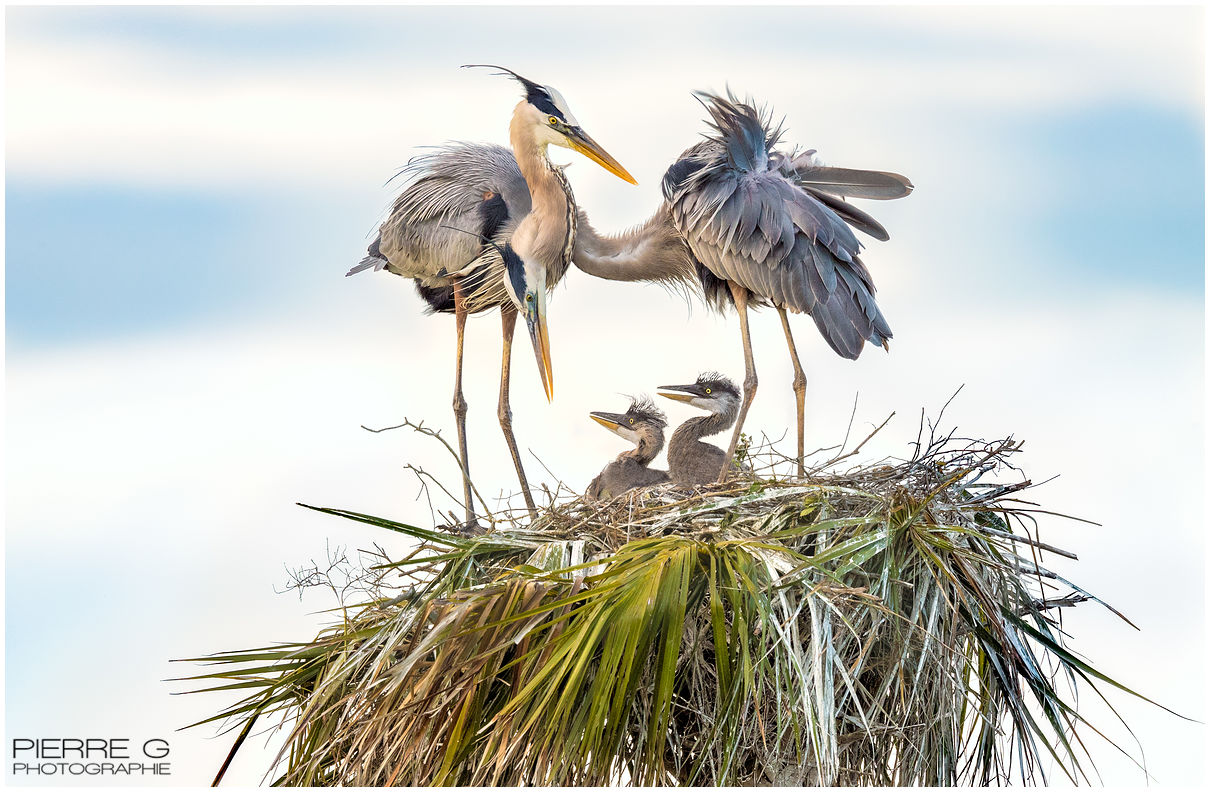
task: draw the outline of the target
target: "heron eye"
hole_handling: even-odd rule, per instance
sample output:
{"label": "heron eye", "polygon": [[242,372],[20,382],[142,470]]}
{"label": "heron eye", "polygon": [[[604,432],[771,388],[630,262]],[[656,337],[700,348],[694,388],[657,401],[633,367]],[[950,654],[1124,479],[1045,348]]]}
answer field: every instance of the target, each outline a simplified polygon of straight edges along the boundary
{"label": "heron eye", "polygon": [[553,126],[557,126],[559,122],[558,118],[554,116],[550,116],[548,119],[549,124]]}
{"label": "heron eye", "polygon": [[632,424],[635,422],[633,418],[631,418],[630,420],[629,418],[629,423]]}
{"label": "heron eye", "polygon": [[706,388],[705,390],[706,394],[710,394],[711,393],[711,389],[710,388]]}

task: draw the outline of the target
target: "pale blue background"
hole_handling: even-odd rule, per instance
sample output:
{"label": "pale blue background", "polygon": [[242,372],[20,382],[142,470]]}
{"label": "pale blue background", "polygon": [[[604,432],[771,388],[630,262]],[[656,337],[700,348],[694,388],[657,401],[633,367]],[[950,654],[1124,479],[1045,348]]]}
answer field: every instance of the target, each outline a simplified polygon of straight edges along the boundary
{"label": "pale blue background", "polygon": [[[1104,524],[1043,523],[1044,538],[1081,554],[1069,574],[1126,611],[1142,634],[1087,605],[1065,617],[1076,646],[1107,672],[1188,715],[1204,719],[1203,567],[1204,129],[1201,9],[622,8],[263,8],[11,8],[7,10],[6,336],[7,368],[6,717],[8,736],[113,733],[173,739],[176,783],[205,783],[228,745],[207,730],[171,733],[216,705],[157,680],[191,672],[167,659],[310,635],[328,601],[278,595],[286,570],[337,547],[393,540],[294,508],[299,500],[424,521],[430,514],[401,465],[410,460],[455,477],[447,459],[417,438],[360,431],[410,416],[450,427],[452,322],[423,316],[409,285],[380,273],[344,281],[393,194],[384,181],[422,146],[456,138],[504,142],[516,87],[461,63],[495,61],[562,90],[582,124],[640,180],[629,187],[571,152],[554,151],[598,229],[615,231],[645,219],[658,203],[662,170],[705,129],[693,88],[751,92],[787,118],[788,140],[816,148],[830,163],[901,171],[918,186],[907,201],[865,205],[893,234],[865,255],[896,336],[890,355],[869,351],[856,365],[833,357],[805,318],[795,324],[808,375],[809,446],[837,443],[859,391],[858,430],[898,413],[869,453],[905,453],[922,406],[933,414],[960,384],[966,389],[945,415],[969,435],[1025,437],[1024,467],[1035,481],[1063,474],[1036,494],[1046,506]],[[518,345],[513,391],[519,441],[578,489],[620,448],[583,416],[590,409],[621,409],[623,396],[715,368],[742,376],[737,326],[651,288],[605,284],[573,271],[550,304],[557,401],[545,406],[528,350]],[[471,322],[468,343],[472,468],[485,491],[509,490],[512,472],[494,420],[499,329],[491,318]],[[1196,784],[1204,777],[1201,728],[1117,696],[1160,786]],[[793,421],[789,366],[775,318],[753,320],[762,387],[748,426],[778,437]],[[1093,748],[1110,785],[1138,785],[1143,777],[1111,749]],[[255,783],[269,758],[252,750],[232,769],[233,780]],[[1131,740],[1088,695],[1080,702],[1127,747]]]}

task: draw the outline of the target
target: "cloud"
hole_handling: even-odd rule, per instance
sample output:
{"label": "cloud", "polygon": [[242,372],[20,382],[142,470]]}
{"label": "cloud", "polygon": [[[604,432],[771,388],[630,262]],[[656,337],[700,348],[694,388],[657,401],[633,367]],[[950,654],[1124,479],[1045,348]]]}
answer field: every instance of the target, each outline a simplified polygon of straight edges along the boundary
{"label": "cloud", "polygon": [[[349,54],[339,51],[344,36],[303,28],[292,52],[278,44],[258,59],[241,52],[223,57],[202,46],[241,26],[219,27],[207,38],[175,48],[152,36],[126,37],[97,14],[92,28],[60,31],[40,16],[17,15],[9,27],[7,119],[9,175],[56,182],[88,180],[155,186],[186,184],[206,189],[261,188],[266,184],[342,188],[378,184],[420,146],[458,137],[503,141],[514,92],[495,80],[455,68],[461,62],[483,60],[479,38],[505,9],[486,9],[478,21],[419,8],[332,16],[333,26],[365,30],[366,46]],[[560,18],[584,21],[589,9],[528,13],[535,35],[569,56],[557,78],[584,123],[639,172],[656,175],[703,130],[700,108],[687,95],[694,88],[751,90],[788,115],[800,139],[842,156],[887,159],[982,115],[1007,118],[1066,110],[1115,99],[1171,107],[1201,118],[1200,50],[1196,37],[1173,35],[1182,14],[1122,13],[1122,9],[897,11],[880,20],[881,14],[812,13],[809,9],[778,10],[787,20],[767,44],[727,41],[730,29],[677,18],[686,35],[644,48],[663,12],[615,8],[605,29],[631,22],[641,33],[618,39],[624,59],[601,42],[610,36],[585,24],[559,25]],[[434,56],[424,27],[442,32],[455,17],[464,33]],[[807,34],[815,21],[840,30],[847,49]],[[376,45],[393,30],[404,36],[411,49],[392,51]],[[491,53],[499,59],[532,61],[518,51]],[[715,9],[705,17],[725,19],[745,12]],[[267,14],[288,21],[297,17],[284,10]],[[947,46],[925,47],[914,43],[921,38]]]}

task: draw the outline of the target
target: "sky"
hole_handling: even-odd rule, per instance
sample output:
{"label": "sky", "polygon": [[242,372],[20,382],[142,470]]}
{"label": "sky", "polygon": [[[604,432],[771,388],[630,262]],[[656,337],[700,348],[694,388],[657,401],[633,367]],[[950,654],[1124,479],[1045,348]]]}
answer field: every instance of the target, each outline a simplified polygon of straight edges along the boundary
{"label": "sky", "polygon": [[[731,8],[7,7],[5,36],[6,736],[107,735],[171,741],[174,785],[206,784],[230,745],[211,728],[176,730],[215,711],[217,698],[175,695],[189,686],[163,681],[199,670],[170,660],[312,636],[331,601],[285,591],[290,569],[376,543],[400,552],[394,538],[297,507],[300,501],[428,524],[432,516],[406,463],[422,465],[457,486],[456,466],[434,442],[398,431],[372,434],[361,429],[421,419],[452,434],[453,321],[424,315],[409,282],[378,272],[347,279],[399,187],[386,181],[422,147],[457,139],[505,142],[517,86],[464,63],[498,63],[561,90],[581,124],[640,181],[632,187],[572,152],[552,151],[598,231],[624,230],[656,210],[662,171],[706,130],[693,89],[749,93],[786,119],[787,141],[816,149],[828,164],[903,172],[917,187],[907,200],[863,204],[892,234],[864,254],[895,337],[889,354],[869,349],[856,363],[835,357],[804,316],[793,322],[807,377],[807,447],[839,443],[856,400],[854,434],[895,416],[862,455],[908,454],[922,409],[933,417],[960,386],[942,421],[969,436],[1024,439],[1023,465],[1044,507],[1099,522],[1043,521],[1043,539],[1080,555],[1058,569],[1125,612],[1141,631],[1088,604],[1064,615],[1073,646],[1104,672],[1185,716],[1205,721],[1204,560],[1204,12],[1198,8]],[[624,446],[586,417],[590,410],[622,411],[631,395],[715,369],[743,379],[738,323],[654,287],[603,282],[573,270],[552,295],[549,311],[557,396],[548,406],[523,334],[514,357],[512,412],[532,483],[564,481],[579,491]],[[490,314],[468,322],[465,381],[472,471],[484,492],[515,491],[513,470],[495,418],[500,326]],[[1123,695],[1109,696],[1139,739],[1154,786],[1196,786],[1205,780],[1205,729]],[[760,389],[747,426],[776,438],[794,426],[792,373],[775,313],[752,317]],[[273,735],[259,737],[231,769],[231,782],[254,785],[268,768]],[[1144,775],[1110,747],[1093,747],[1105,784],[1141,786]],[[1128,748],[1134,741],[1089,692],[1080,705]],[[668,402],[672,423],[690,417]]]}

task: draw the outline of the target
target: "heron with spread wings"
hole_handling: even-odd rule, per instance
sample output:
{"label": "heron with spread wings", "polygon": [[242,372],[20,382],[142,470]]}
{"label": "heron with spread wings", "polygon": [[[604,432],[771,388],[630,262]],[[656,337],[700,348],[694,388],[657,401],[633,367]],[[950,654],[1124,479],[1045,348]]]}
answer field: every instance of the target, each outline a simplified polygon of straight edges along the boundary
{"label": "heron with spread wings", "polygon": [[503,343],[498,415],[531,517],[537,514],[513,433],[509,400],[511,344],[518,312],[525,317],[547,398],[553,398],[553,380],[546,317],[546,292],[566,274],[576,241],[577,213],[572,191],[560,167],[551,164],[546,151],[551,145],[574,149],[626,181],[636,183],[629,173],[582,129],[559,92],[501,68],[523,86],[526,95],[514,108],[509,134],[512,151],[494,144],[456,143],[440,147],[435,154],[414,159],[405,170],[413,179],[397,200],[364,259],[346,274],[382,269],[412,279],[431,312],[454,313],[457,333],[453,407],[456,417],[468,528],[474,524],[465,424],[467,405],[462,392],[463,336],[467,315],[496,308],[501,311]]}
{"label": "heron with spread wings", "polygon": [[615,280],[655,280],[693,283],[707,302],[722,312],[733,306],[739,317],[746,372],[743,394],[719,481],[728,475],[740,433],[758,384],[748,326],[748,308],[772,305],[780,317],[793,365],[797,415],[797,470],[804,475],[804,404],[806,381],[786,313],[808,313],[830,347],[844,358],[857,359],[867,342],[887,349],[892,332],[876,301],[872,277],[858,255],[862,246],[853,230],[884,242],[890,236],[874,218],[847,202],[848,197],[882,200],[904,197],[914,189],[909,179],[894,173],[822,166],[811,152],[780,152],[776,147],[783,132],[751,103],[700,92],[696,94],[711,115],[714,133],[684,152],[667,171],[662,182],[664,201],[650,221],[625,234],[607,237],[596,234],[582,214],[574,263],[591,274]]}

